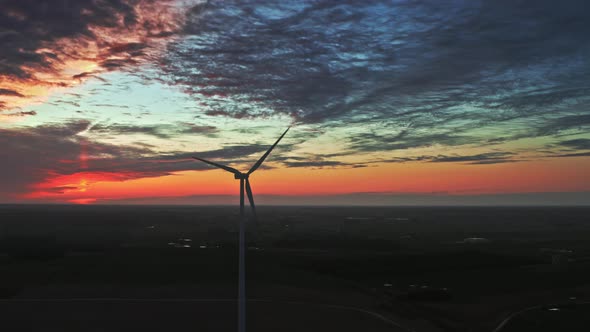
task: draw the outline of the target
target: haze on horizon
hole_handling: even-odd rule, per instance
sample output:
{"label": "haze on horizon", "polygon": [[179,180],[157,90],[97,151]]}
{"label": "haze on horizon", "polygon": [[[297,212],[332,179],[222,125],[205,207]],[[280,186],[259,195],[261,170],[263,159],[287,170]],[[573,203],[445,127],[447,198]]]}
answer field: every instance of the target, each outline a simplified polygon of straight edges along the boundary
{"label": "haze on horizon", "polygon": [[256,174],[253,189],[262,204],[285,204],[287,198],[295,204],[369,205],[555,205],[590,205],[590,48],[590,3],[581,0],[558,3],[551,1],[389,1],[315,0],[284,1],[116,0],[107,3],[90,0],[6,0],[0,6],[0,203],[188,204],[226,204],[238,194],[233,178],[190,158],[196,155],[246,171],[289,124],[293,128],[265,163],[265,171]]}

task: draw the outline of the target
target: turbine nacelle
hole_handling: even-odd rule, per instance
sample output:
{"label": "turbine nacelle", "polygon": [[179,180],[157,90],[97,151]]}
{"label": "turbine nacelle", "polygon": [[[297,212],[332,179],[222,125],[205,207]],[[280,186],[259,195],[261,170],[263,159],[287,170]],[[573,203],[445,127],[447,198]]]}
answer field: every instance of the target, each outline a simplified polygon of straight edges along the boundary
{"label": "turbine nacelle", "polygon": [[236,179],[240,179],[244,180],[248,179],[249,175],[250,174],[244,173],[234,173],[234,178]]}

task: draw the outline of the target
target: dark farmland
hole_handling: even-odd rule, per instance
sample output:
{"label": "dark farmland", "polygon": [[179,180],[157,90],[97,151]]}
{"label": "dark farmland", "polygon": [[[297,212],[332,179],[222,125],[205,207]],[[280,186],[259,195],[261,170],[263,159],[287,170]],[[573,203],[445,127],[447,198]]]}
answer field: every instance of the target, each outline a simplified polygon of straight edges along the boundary
{"label": "dark farmland", "polygon": [[[261,206],[257,230],[249,224],[249,248],[247,256],[248,309],[250,330],[352,330],[401,330],[360,310],[366,310],[418,331],[492,331],[507,315],[531,306],[557,304],[571,308],[590,299],[590,208],[461,208],[281,207]],[[232,301],[236,296],[238,210],[234,207],[113,206],[6,206],[0,206],[0,299],[4,321],[27,330],[36,330],[22,322],[35,316],[38,322],[54,322],[56,332],[73,315],[89,320],[109,322],[128,332],[143,315],[145,326],[140,330],[162,330],[161,325],[171,329],[189,325],[192,319],[198,321],[197,330],[235,331],[235,305]],[[578,315],[583,325],[581,304],[580,309],[568,311],[567,320],[575,328]],[[536,320],[528,316],[512,323],[533,326]],[[111,325],[103,330],[118,330]],[[75,324],[71,330],[81,330]]]}

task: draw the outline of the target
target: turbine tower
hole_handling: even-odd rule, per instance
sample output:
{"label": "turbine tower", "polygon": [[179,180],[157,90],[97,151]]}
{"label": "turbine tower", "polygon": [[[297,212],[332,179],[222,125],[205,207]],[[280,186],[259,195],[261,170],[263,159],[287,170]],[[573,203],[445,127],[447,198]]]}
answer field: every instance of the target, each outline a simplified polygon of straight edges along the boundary
{"label": "turbine tower", "polygon": [[213,166],[217,167],[234,174],[234,178],[240,180],[240,217],[241,217],[239,229],[239,268],[238,299],[238,332],[245,332],[245,306],[246,302],[245,287],[245,245],[244,214],[244,189],[245,189],[252,211],[253,217],[256,218],[256,210],[252,190],[250,184],[249,177],[253,172],[257,170],[275,147],[285,135],[291,127],[288,127],[282,135],[277,140],[262,156],[251,168],[247,173],[243,173],[231,167],[220,164],[197,157],[192,157],[195,159],[206,163]]}

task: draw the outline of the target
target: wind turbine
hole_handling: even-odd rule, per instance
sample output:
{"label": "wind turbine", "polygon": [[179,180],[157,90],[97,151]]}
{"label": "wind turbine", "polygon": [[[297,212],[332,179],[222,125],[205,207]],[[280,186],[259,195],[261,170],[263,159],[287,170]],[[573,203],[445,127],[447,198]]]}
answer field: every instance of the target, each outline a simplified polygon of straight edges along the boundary
{"label": "wind turbine", "polygon": [[234,168],[210,161],[197,157],[192,157],[195,159],[206,163],[219,168],[234,174],[234,178],[240,180],[240,216],[244,217],[244,188],[245,188],[251,207],[253,215],[256,216],[256,211],[252,191],[250,184],[249,177],[253,172],[257,170],[275,147],[285,135],[291,127],[288,127],[287,129],[277,140],[262,156],[251,168],[247,173],[243,173],[239,171]]}
{"label": "wind turbine", "polygon": [[238,300],[238,332],[245,332],[245,306],[246,302],[245,287],[245,243],[244,216],[244,189],[245,189],[252,211],[253,217],[256,218],[256,210],[252,190],[250,184],[249,177],[253,172],[257,170],[275,147],[285,135],[291,127],[288,127],[282,135],[277,140],[246,173],[242,173],[234,168],[196,157],[193,158],[224,170],[234,174],[234,178],[240,180],[240,216],[241,218],[239,230],[239,269]]}

